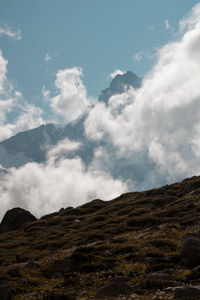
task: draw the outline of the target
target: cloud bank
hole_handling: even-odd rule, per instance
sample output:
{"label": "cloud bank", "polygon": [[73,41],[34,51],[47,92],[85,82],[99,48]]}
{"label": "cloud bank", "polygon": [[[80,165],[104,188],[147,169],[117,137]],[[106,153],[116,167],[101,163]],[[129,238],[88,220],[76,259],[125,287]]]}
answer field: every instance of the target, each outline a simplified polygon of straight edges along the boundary
{"label": "cloud bank", "polygon": [[114,180],[110,175],[91,167],[86,167],[80,157],[68,158],[69,153],[81,146],[80,144],[66,139],[60,143],[54,148],[49,151],[47,160],[45,164],[29,163],[18,169],[12,168],[0,184],[1,218],[8,208],[19,206],[29,210],[38,217],[45,214],[55,211],[63,207],[73,206],[77,206],[96,198],[107,199],[105,200],[111,199],[123,192],[127,191],[127,186],[119,180]]}
{"label": "cloud bank", "polygon": [[153,162],[156,166],[154,173],[161,174],[169,181],[182,177],[199,174],[200,144],[200,87],[199,83],[200,73],[200,4],[197,4],[193,9],[189,16],[180,22],[180,27],[185,30],[182,37],[178,40],[170,43],[165,46],[158,51],[158,60],[152,71],[144,78],[142,88],[138,90],[130,90],[121,95],[114,96],[110,99],[107,107],[102,103],[97,104],[91,111],[85,123],[85,127],[88,138],[96,140],[104,140],[109,141],[117,148],[119,153],[125,158],[127,154],[133,157],[139,152],[147,152],[149,160]]}

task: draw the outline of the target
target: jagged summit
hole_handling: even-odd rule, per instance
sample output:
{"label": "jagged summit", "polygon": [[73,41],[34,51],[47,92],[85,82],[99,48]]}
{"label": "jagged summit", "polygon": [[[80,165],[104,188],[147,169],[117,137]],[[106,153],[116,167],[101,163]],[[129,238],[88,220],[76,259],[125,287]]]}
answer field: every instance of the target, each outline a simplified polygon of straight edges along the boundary
{"label": "jagged summit", "polygon": [[115,76],[111,82],[109,87],[103,90],[99,96],[99,101],[102,101],[107,103],[110,97],[116,94],[120,94],[123,93],[126,88],[128,88],[132,87],[136,89],[141,88],[142,78],[139,78],[137,75],[130,71],[127,71],[127,72],[123,74],[119,74]]}

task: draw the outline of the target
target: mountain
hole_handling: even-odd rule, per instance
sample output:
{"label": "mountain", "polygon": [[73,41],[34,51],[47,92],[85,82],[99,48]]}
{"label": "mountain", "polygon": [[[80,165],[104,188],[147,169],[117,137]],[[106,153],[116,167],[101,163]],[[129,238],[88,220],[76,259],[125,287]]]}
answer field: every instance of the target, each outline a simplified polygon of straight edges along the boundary
{"label": "mountain", "polygon": [[[27,163],[32,161],[40,163],[45,161],[47,151],[50,147],[55,145],[60,141],[65,138],[82,142],[84,146],[77,153],[87,165],[92,160],[96,144],[93,142],[86,139],[84,132],[84,122],[87,117],[87,113],[76,120],[64,126],[60,126],[55,124],[47,124],[27,131],[21,132],[10,138],[1,142],[0,143],[0,163],[4,168],[17,167],[17,168]],[[133,73],[129,71],[122,75],[118,75],[112,80],[109,88],[101,92],[99,97],[99,101],[107,101],[109,97],[115,94],[123,92],[125,88],[130,87],[139,88],[142,80]],[[121,168],[117,168],[120,170],[113,171],[114,177],[121,172]],[[141,167],[136,164],[135,168],[139,174]],[[142,160],[138,156],[135,162]]]}
{"label": "mountain", "polygon": [[[108,202],[97,199],[76,208],[68,207],[35,220],[31,221],[21,220],[21,214],[31,216],[27,211],[17,208],[9,210],[4,217],[2,226],[7,226],[7,232],[0,234],[0,285],[1,299],[108,299],[130,299],[145,300],[161,299],[196,300],[200,299],[200,290],[199,286],[200,274],[200,236],[199,231],[200,209],[199,203],[200,185],[200,177],[192,177],[181,182],[155,189],[142,192],[128,193]],[[14,215],[16,220],[15,227],[10,226],[9,215]],[[10,294],[9,298],[3,297]]]}
{"label": "mountain", "polygon": [[[138,152],[126,159],[120,158],[115,147],[111,145],[111,143],[104,141],[92,141],[85,136],[84,123],[92,106],[87,112],[74,121],[65,126],[61,126],[54,124],[46,124],[34,129],[18,133],[18,134],[4,141],[0,142],[0,164],[5,168],[16,167],[20,167],[29,162],[34,162],[41,163],[45,162],[47,153],[48,150],[62,140],[66,138],[83,143],[81,148],[73,152],[70,157],[79,156],[85,164],[87,166],[92,162],[109,174],[115,179],[122,179],[127,182],[134,182],[134,189],[142,190],[154,187],[158,187],[170,182],[166,181],[166,176],[159,176],[154,170],[156,167],[155,163],[149,159],[148,151]],[[122,93],[129,87],[138,88],[141,86],[142,80],[133,73],[129,71],[122,75],[117,75],[111,82],[110,86],[106,89],[102,91],[99,97],[99,101],[103,101],[107,103],[109,97],[118,93]],[[102,148],[104,149],[103,164],[101,157],[95,157],[95,152]],[[180,178],[175,179],[179,180]]]}
{"label": "mountain", "polygon": [[127,89],[131,87],[135,89],[137,89],[141,87],[142,82],[142,78],[140,78],[132,72],[131,71],[127,71],[127,72],[123,74],[119,74],[115,76],[113,80],[111,82],[109,87],[103,90],[99,96],[99,101],[101,101],[107,103],[110,97],[116,94],[120,94],[124,92]]}
{"label": "mountain", "polygon": [[1,142],[0,143],[0,164],[5,168],[15,167],[19,167],[31,161],[39,162],[43,162],[45,159],[46,152],[49,146],[55,145],[62,138],[63,132],[63,128],[52,124],[47,124],[31,130],[21,132],[10,138]]}

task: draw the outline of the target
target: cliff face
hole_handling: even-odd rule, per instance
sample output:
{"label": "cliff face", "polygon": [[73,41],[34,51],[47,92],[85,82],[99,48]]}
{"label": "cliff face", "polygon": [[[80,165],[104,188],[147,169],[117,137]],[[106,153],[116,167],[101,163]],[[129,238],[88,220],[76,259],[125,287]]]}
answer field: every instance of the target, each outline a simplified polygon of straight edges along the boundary
{"label": "cliff face", "polygon": [[[123,295],[125,299],[156,299],[185,299],[199,299],[200,290],[197,286],[200,279],[200,237],[199,233],[200,205],[199,199],[200,189],[200,177],[193,177],[178,183],[149,191],[124,194],[110,202],[96,200],[76,208],[69,207],[41,218],[37,220],[20,224],[18,229],[0,234],[0,290],[2,294],[6,291],[12,296],[8,299],[55,299],[120,299],[118,295]],[[21,216],[15,215],[16,220]]]}

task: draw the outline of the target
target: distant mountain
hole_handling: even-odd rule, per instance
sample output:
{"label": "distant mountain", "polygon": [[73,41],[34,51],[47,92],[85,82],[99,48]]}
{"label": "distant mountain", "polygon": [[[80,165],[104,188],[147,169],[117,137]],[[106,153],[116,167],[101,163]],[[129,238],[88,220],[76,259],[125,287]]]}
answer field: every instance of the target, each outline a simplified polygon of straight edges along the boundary
{"label": "distant mountain", "polygon": [[[76,140],[82,142],[85,146],[79,150],[77,154],[81,157],[86,164],[89,163],[92,158],[95,145],[93,142],[86,140],[84,133],[84,122],[87,116],[87,113],[78,119],[62,127],[55,124],[47,124],[27,131],[21,132],[10,138],[1,142],[0,143],[0,163],[4,168],[19,167],[29,162],[34,161],[39,163],[45,161],[47,150],[52,146],[56,145],[58,142],[67,137],[72,140]],[[110,87],[102,91],[99,97],[99,101],[103,101],[106,102],[113,94],[123,93],[126,88],[129,87],[139,88],[141,85],[141,78],[137,77],[133,72],[129,71],[122,75],[117,75],[111,82]]]}
{"label": "distant mountain", "polygon": [[[87,166],[94,158],[94,154],[95,150],[102,146],[108,155],[105,155],[103,166],[100,159],[97,163],[99,167],[103,167],[103,171],[110,173],[115,178],[122,178],[125,180],[134,179],[135,187],[139,190],[152,187],[152,183],[145,177],[154,167],[153,163],[149,161],[148,154],[147,152],[138,153],[126,160],[118,157],[115,150],[112,145],[103,141],[98,142],[87,139],[84,129],[84,123],[88,115],[88,111],[78,119],[64,126],[60,126],[55,124],[47,124],[28,131],[21,132],[10,138],[1,142],[0,143],[0,164],[4,168],[16,167],[17,168],[22,166],[29,162],[34,162],[41,163],[45,162],[47,151],[53,146],[63,139],[68,138],[75,141],[81,142],[83,146],[79,149],[72,153],[69,157],[79,156],[86,165]],[[122,75],[117,75],[112,81],[108,89],[103,90],[99,97],[99,101],[108,101],[108,98],[113,95],[119,93],[123,93],[126,88],[130,87],[139,88],[142,80],[130,71]],[[166,182],[159,178],[156,182],[157,187],[162,185]],[[0,174],[5,175],[5,169]],[[143,185],[145,181],[145,186]]]}
{"label": "distant mountain", "polygon": [[[94,143],[89,141],[86,142],[86,139],[84,135],[84,122],[87,115],[83,115],[77,120],[70,123],[65,126],[59,126],[54,124],[50,124],[42,125],[36,128],[27,131],[21,132],[10,138],[1,142],[0,143],[0,164],[5,168],[16,167],[20,167],[29,162],[35,162],[40,163],[45,161],[47,152],[51,147],[56,145],[60,141],[68,137],[71,140],[75,140],[83,143],[85,147],[83,147],[75,153],[80,156],[85,163],[89,163],[93,155]],[[4,170],[2,168],[2,173]]]}
{"label": "distant mountain", "polygon": [[31,161],[40,162],[44,161],[46,153],[48,147],[56,144],[62,138],[63,128],[57,126],[53,124],[47,124],[31,130],[21,132],[10,138],[1,142],[0,143],[0,164],[5,168],[15,167],[19,167]]}
{"label": "distant mountain", "polygon": [[103,101],[103,102],[107,103],[110,97],[116,94],[120,94],[124,92],[127,89],[131,87],[132,87],[135,89],[137,89],[141,87],[142,82],[142,78],[140,78],[132,72],[131,71],[127,71],[127,72],[123,74],[119,74],[115,76],[113,80],[111,82],[109,87],[103,90],[99,96],[99,101]]}

